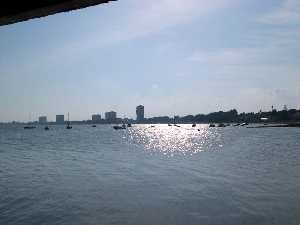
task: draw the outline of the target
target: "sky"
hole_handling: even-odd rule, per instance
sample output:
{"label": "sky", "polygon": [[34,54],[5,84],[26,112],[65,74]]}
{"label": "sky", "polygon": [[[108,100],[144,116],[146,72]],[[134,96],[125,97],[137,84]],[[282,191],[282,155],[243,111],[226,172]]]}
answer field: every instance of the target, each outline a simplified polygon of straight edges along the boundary
{"label": "sky", "polygon": [[116,110],[118,117],[135,118],[135,107],[141,104],[145,105],[145,116],[150,117],[162,115],[168,116],[207,113],[214,111],[236,109],[240,112],[270,110],[272,105],[281,110],[285,104],[290,108],[300,108],[300,0],[130,0],[120,0],[111,3],[0,27],[0,121],[19,121],[36,120],[39,115],[46,115],[50,121],[55,119],[56,114],[70,114],[71,120],[83,120],[90,119],[92,114],[98,113],[104,116],[104,111]]}

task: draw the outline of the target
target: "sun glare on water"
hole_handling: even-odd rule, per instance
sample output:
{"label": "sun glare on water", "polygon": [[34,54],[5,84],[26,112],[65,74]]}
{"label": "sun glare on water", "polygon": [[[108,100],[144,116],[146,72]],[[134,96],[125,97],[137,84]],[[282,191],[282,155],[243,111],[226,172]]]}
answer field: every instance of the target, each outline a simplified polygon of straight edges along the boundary
{"label": "sun glare on water", "polygon": [[128,139],[131,144],[135,144],[143,147],[146,151],[163,153],[165,155],[172,156],[176,154],[188,155],[192,155],[204,151],[208,149],[213,149],[222,147],[221,143],[221,134],[215,129],[209,129],[207,125],[199,125],[198,124],[196,128],[192,128],[191,124],[186,124],[178,126],[169,126],[166,124],[161,124],[157,125],[138,125],[128,130]]}

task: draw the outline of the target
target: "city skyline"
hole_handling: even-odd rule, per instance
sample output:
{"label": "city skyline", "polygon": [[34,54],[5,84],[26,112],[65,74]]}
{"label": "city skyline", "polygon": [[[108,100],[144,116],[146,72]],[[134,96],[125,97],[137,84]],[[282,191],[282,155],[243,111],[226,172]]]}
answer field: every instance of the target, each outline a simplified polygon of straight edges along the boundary
{"label": "city skyline", "polygon": [[[46,117],[46,118],[48,122],[52,122],[56,121],[56,116],[58,115],[62,115],[66,116],[70,113],[70,117],[72,118],[72,112],[66,112],[67,113],[61,114],[53,114],[41,113],[43,114],[37,113],[29,113],[29,116],[23,120],[14,119],[7,121],[1,120],[0,118],[0,123],[3,122],[13,122],[11,121],[20,122],[39,121],[40,116],[41,117]],[[173,117],[178,115],[181,116],[193,114],[207,114],[215,112],[231,110],[229,109],[219,109],[221,110],[217,110],[209,112],[197,112],[195,113],[189,112],[181,114],[176,113],[160,114],[156,114],[152,115],[148,113],[146,118],[165,116]],[[71,120],[77,121],[81,121],[92,120],[93,115],[94,116],[98,116],[99,115],[101,119],[105,119],[105,113],[107,112],[97,112],[93,113],[89,113],[81,118],[80,119],[76,118],[74,118]],[[127,119],[125,118],[136,120],[136,110],[132,110],[131,116],[129,116],[119,111],[120,117],[116,118]],[[299,109],[296,107],[291,107],[284,104],[284,105],[277,107],[273,105],[269,106],[269,110],[267,107],[265,111],[272,111],[272,106],[277,110],[282,110],[286,108],[287,107],[290,109]],[[256,113],[263,109],[262,108],[254,111],[238,111],[241,112],[249,113],[253,112]],[[114,112],[118,113],[117,111],[112,110],[108,112]]]}
{"label": "city skyline", "polygon": [[[82,120],[74,119],[70,119],[70,121],[85,122],[89,121],[90,122],[94,122],[96,123],[105,121],[111,123],[125,121],[134,121],[138,123],[147,121],[147,120],[155,118],[163,118],[167,117],[171,119],[177,117],[179,118],[188,117],[192,115],[207,115],[216,113],[229,112],[237,109],[223,110],[215,111],[207,113],[203,113],[199,112],[195,114],[191,113],[181,114],[163,115],[151,116],[145,116],[145,108],[142,104],[135,107],[135,117],[128,117],[123,114],[119,112],[121,116],[117,116],[118,112],[114,111],[108,111],[103,113],[103,117],[101,113],[96,113],[88,115]],[[21,123],[33,122],[37,122],[41,124],[50,123],[64,124],[67,120],[65,115],[69,116],[69,112],[65,114],[57,114],[53,117],[56,119],[49,119],[48,114],[39,115],[38,114],[36,118],[31,115],[29,116],[30,120],[21,121],[17,120],[7,121],[0,121],[0,123],[20,122]],[[295,108],[290,108],[289,109],[287,105],[283,105],[282,108],[275,108],[273,104],[268,110],[264,111],[261,109],[257,111],[246,112],[242,112],[236,111],[237,113],[244,114],[242,113],[248,114],[252,114],[267,113],[275,111],[277,112],[284,111],[291,111],[289,110],[296,111],[298,114],[299,109]]]}
{"label": "city skyline", "polygon": [[130,0],[114,2],[72,12],[59,14],[40,19],[36,19],[8,26],[0,27],[0,79],[1,101],[0,121],[27,121],[29,113],[36,118],[41,115],[46,115],[53,121],[56,114],[70,112],[73,119],[82,121],[88,115],[107,110],[121,112],[121,117],[135,118],[135,107],[141,103],[147,107],[147,116],[196,114],[236,108],[240,112],[248,112],[269,109],[271,105],[281,109],[284,104],[292,108],[300,108],[300,47],[298,43],[300,39],[300,6],[297,0],[238,1],[232,0],[209,1],[205,0],[153,0],[149,1]]}

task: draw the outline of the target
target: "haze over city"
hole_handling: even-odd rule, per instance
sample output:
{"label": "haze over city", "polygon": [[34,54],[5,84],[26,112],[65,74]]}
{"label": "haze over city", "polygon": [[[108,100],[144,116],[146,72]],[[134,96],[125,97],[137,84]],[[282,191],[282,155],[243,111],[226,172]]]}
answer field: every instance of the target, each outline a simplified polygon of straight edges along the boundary
{"label": "haze over city", "polygon": [[93,114],[113,110],[121,113],[120,117],[135,118],[135,107],[141,103],[147,108],[146,117],[165,115],[171,116],[203,113],[236,108],[239,112],[248,111],[270,110],[271,106],[280,109],[286,104],[290,108],[300,108],[300,65],[299,61],[300,57],[300,5],[298,0],[270,0],[264,1],[254,0],[248,1],[226,0],[213,1],[199,0],[163,0],[149,1],[130,0],[114,2],[108,4],[33,20],[8,26],[0,27],[0,47],[1,51],[0,64],[0,121],[27,121],[29,113],[36,116],[46,115],[49,120],[55,120],[55,115],[70,112],[72,120],[83,120]]}

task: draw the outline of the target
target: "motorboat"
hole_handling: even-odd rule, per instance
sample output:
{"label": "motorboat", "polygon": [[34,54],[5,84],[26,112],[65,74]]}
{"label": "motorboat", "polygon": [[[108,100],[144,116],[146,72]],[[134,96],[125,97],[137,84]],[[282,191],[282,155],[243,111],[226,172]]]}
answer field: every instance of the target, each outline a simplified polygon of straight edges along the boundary
{"label": "motorboat", "polygon": [[122,126],[124,125],[120,126],[117,125],[112,127],[116,130],[126,129],[126,126]]}
{"label": "motorboat", "polygon": [[37,127],[33,126],[31,126],[27,125],[29,126],[24,126],[24,129],[35,129]]}

